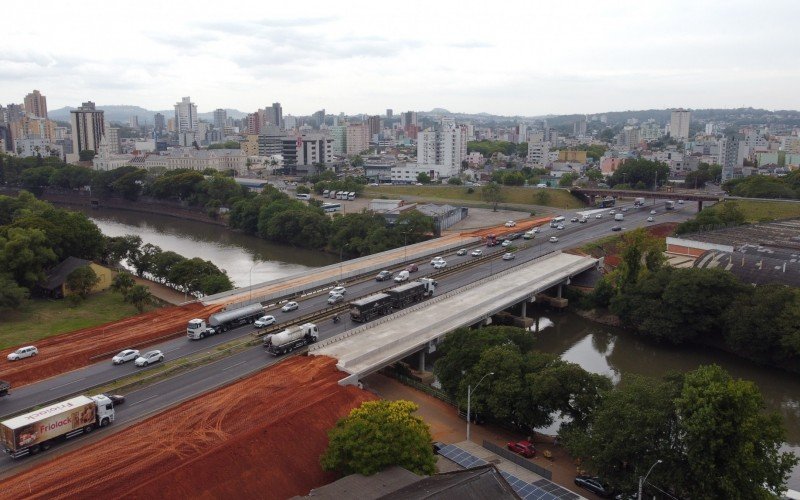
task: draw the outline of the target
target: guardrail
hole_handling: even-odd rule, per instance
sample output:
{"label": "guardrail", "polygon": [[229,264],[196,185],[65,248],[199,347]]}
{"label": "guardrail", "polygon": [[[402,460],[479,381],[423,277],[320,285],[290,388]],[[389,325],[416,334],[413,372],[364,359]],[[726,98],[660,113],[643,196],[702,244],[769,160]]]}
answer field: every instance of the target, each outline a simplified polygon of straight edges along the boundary
{"label": "guardrail", "polygon": [[511,452],[508,450],[483,439],[482,447],[501,457],[543,477],[548,480],[552,480],[552,471],[542,467],[535,463],[530,461],[519,455]]}

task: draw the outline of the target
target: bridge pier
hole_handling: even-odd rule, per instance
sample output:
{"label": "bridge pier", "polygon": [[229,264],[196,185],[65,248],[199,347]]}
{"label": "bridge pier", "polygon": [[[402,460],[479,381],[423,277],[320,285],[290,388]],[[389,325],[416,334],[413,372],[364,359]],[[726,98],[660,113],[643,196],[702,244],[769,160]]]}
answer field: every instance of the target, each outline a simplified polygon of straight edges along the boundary
{"label": "bridge pier", "polygon": [[702,200],[698,200],[698,212],[702,211],[703,207],[703,202]]}
{"label": "bridge pier", "polygon": [[418,369],[421,373],[425,371],[425,362],[426,358],[425,353],[426,348],[424,348],[418,352]]}
{"label": "bridge pier", "polygon": [[561,299],[562,297],[562,291],[563,283],[559,283],[557,287],[557,299]]}

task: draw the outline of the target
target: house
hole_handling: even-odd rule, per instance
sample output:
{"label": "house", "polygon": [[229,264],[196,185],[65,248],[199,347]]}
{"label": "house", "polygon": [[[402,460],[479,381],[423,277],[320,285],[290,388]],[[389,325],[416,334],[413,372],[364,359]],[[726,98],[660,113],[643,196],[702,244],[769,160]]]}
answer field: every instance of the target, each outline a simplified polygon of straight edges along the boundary
{"label": "house", "polygon": [[71,295],[75,293],[66,284],[67,276],[76,269],[88,266],[93,270],[99,279],[98,283],[92,288],[91,293],[94,293],[108,289],[111,285],[113,274],[111,270],[88,260],[81,259],[73,257],[69,257],[49,271],[45,283],[39,286],[39,291],[44,295],[53,298],[62,298]]}

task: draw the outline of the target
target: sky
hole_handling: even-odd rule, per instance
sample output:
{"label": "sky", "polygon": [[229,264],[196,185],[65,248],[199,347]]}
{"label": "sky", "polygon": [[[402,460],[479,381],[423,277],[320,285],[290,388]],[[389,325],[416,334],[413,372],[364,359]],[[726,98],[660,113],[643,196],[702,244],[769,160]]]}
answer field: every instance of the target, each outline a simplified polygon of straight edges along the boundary
{"label": "sky", "polygon": [[170,110],[183,96],[190,96],[200,112],[229,107],[248,113],[280,101],[285,114],[306,115],[324,108],[328,113],[371,114],[444,108],[452,112],[529,116],[680,107],[691,108],[756,107],[770,109],[798,109],[800,97],[800,2],[795,0],[747,1],[674,0],[669,2],[627,1],[449,1],[234,1],[120,1],[32,0],[3,3],[3,35],[0,39],[0,104],[21,103],[26,94],[38,88],[47,98],[49,110],[93,100],[99,105],[128,104],[155,110]]}

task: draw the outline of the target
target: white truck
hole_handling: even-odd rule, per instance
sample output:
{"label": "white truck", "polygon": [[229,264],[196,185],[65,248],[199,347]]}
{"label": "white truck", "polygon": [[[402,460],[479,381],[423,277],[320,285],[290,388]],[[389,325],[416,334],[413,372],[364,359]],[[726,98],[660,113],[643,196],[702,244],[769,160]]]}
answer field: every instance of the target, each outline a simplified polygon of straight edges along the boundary
{"label": "white truck", "polygon": [[635,207],[639,207],[644,206],[645,202],[645,198],[641,197],[638,197],[634,199],[634,205]]}
{"label": "white truck", "polygon": [[318,329],[316,325],[312,323],[306,323],[304,324],[291,327],[264,339],[264,345],[268,352],[276,356],[284,354],[303,346],[314,343],[318,340]]}
{"label": "white truck", "polygon": [[187,337],[194,340],[201,339],[207,336],[214,335],[245,324],[252,323],[264,314],[265,309],[260,303],[256,303],[240,308],[216,313],[209,316],[208,322],[198,318],[193,319],[188,322],[187,329]]}
{"label": "white truck", "polygon": [[620,213],[616,213],[614,216],[614,220],[617,221],[623,221],[624,219],[624,214]]}
{"label": "white truck", "polygon": [[79,396],[0,422],[0,443],[6,453],[15,458],[49,449],[55,443],[82,433],[87,433],[99,427],[105,427],[114,421],[115,416],[114,403],[103,394],[89,397]]}

